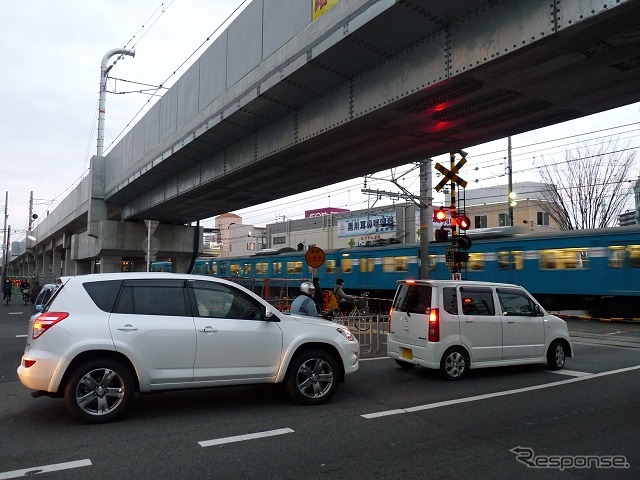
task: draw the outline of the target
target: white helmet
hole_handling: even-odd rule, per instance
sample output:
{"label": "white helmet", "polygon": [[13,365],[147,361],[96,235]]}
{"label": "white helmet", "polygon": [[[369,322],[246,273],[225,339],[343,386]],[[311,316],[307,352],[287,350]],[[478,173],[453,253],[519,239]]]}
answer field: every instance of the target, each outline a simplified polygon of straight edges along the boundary
{"label": "white helmet", "polygon": [[301,292],[306,294],[311,295],[315,292],[315,289],[314,285],[310,282],[303,282],[300,287]]}

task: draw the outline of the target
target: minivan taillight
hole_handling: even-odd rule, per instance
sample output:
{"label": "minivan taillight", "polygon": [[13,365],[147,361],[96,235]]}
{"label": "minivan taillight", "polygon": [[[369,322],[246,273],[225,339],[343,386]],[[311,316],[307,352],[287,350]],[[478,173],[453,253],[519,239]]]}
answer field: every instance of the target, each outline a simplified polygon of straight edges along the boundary
{"label": "minivan taillight", "polygon": [[394,307],[392,306],[390,309],[389,315],[388,318],[388,330],[386,330],[390,333],[392,332],[391,325],[392,319],[392,315],[394,311]]}
{"label": "minivan taillight", "polygon": [[428,339],[429,342],[437,342],[440,340],[439,321],[439,310],[436,308],[432,308],[429,313]]}
{"label": "minivan taillight", "polygon": [[70,315],[65,312],[45,312],[36,317],[34,320],[32,331],[32,338],[36,339],[44,333],[50,328],[62,320],[68,317]]}

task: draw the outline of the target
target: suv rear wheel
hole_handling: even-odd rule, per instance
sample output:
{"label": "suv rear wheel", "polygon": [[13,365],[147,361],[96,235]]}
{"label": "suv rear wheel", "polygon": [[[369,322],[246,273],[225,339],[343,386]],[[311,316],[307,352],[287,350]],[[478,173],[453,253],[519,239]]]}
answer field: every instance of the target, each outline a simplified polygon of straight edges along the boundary
{"label": "suv rear wheel", "polygon": [[296,402],[306,405],[315,405],[327,402],[337,391],[340,380],[340,371],[337,363],[333,356],[322,350],[308,350],[295,355],[290,365],[286,383],[286,387],[289,394]]}
{"label": "suv rear wheel", "polygon": [[106,358],[93,360],[82,364],[75,369],[70,376],[65,388],[65,404],[72,415],[87,423],[104,423],[112,421],[123,415],[130,405],[133,398],[135,386],[132,375],[128,367],[118,360]]}

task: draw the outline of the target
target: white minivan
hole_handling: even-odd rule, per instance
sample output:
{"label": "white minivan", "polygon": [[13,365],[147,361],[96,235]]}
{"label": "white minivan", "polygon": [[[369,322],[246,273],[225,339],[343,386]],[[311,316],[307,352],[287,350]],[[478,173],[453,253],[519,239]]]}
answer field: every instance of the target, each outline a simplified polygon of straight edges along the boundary
{"label": "white minivan", "polygon": [[402,367],[409,368],[417,365],[439,370],[446,379],[457,380],[463,377],[470,368],[477,368],[538,363],[547,363],[550,369],[557,370],[564,368],[566,356],[572,357],[573,352],[567,326],[564,320],[547,313],[525,289],[517,285],[482,282],[443,280],[404,280],[399,282],[390,314],[387,353]]}

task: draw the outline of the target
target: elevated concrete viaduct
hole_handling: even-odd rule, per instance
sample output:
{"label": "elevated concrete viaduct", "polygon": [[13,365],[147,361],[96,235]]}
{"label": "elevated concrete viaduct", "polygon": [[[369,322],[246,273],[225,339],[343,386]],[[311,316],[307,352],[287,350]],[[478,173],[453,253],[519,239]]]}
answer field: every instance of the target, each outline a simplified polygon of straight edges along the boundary
{"label": "elevated concrete viaduct", "polygon": [[187,226],[190,222],[348,179],[548,125],[640,101],[640,0],[457,0],[341,0],[316,18],[313,0],[254,0],[132,129],[106,156],[92,158],[90,175],[34,230],[35,244],[26,239],[17,249],[11,271],[57,274],[59,254],[64,274],[120,270],[126,260],[137,270],[144,266],[142,243],[147,230],[142,220],[158,220],[158,256],[173,256],[180,270],[188,263],[196,227]]}

